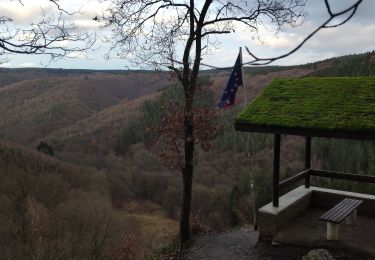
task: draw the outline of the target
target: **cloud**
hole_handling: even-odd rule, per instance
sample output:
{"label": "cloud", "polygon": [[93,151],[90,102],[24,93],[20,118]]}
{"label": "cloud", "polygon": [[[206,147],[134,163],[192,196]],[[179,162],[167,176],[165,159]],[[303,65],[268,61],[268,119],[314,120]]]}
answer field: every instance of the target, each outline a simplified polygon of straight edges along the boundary
{"label": "cloud", "polygon": [[17,66],[19,67],[39,67],[38,64],[31,62],[25,62],[27,63],[22,63]]}
{"label": "cloud", "polygon": [[74,23],[78,28],[80,30],[94,30],[99,28],[100,26],[100,24],[98,22],[94,21],[91,19],[77,19],[79,20],[75,20]]}
{"label": "cloud", "polygon": [[[360,24],[367,23],[374,23],[374,18],[375,4],[373,0],[364,0],[360,5],[354,17],[350,21],[350,23],[356,23]],[[308,20],[317,24],[322,21],[328,18],[329,16],[327,11],[323,0],[308,0],[306,7],[308,14]],[[357,1],[351,0],[329,0],[333,12],[339,12],[347,8]]]}
{"label": "cloud", "polygon": [[82,51],[75,51],[77,52],[72,52],[68,54],[67,55],[68,58],[72,58],[85,59],[87,58],[87,53]]}
{"label": "cloud", "polygon": [[0,67],[5,68],[7,68],[12,67],[12,63],[10,62],[3,62],[5,63],[0,63]]}
{"label": "cloud", "polygon": [[[238,46],[232,46],[232,48],[223,48],[215,50],[213,54],[205,57],[204,58],[202,62],[210,65],[222,67],[228,66],[232,66],[234,63],[239,51]],[[207,68],[205,67],[203,66],[203,68]]]}
{"label": "cloud", "polygon": [[279,36],[267,36],[262,39],[262,42],[257,41],[256,43],[258,46],[267,47],[274,49],[290,49],[294,47],[295,47],[297,41],[301,40],[300,37],[296,37],[296,35],[292,33],[288,34],[283,34]]}
{"label": "cloud", "polygon": [[[221,35],[217,38],[221,43],[212,55],[204,57],[203,62],[218,66],[232,66],[238,52],[238,46],[247,47],[260,57],[274,57],[288,52],[299,43],[320,24],[329,17],[322,0],[308,0],[306,8],[309,14],[302,26],[294,28],[287,27],[285,31],[279,33],[276,38],[274,33],[264,30],[260,30],[261,39],[264,43],[259,42],[254,34],[240,26],[236,27],[236,34]],[[304,46],[294,54],[289,57],[279,61],[274,64],[299,64],[341,55],[374,50],[373,40],[375,33],[375,0],[364,0],[354,17],[346,24],[335,29],[323,30],[316,35]],[[65,0],[60,2],[62,6],[70,11],[78,10],[82,12],[73,16],[66,16],[68,22],[74,22],[81,30],[86,31],[96,30],[98,26],[92,19],[107,9],[100,0]],[[77,58],[60,60],[56,63],[52,63],[48,66],[59,66],[67,68],[75,68],[84,67],[109,69],[114,67],[119,68],[126,65],[126,60],[117,60],[105,61],[102,56],[103,50],[111,47],[107,44],[102,42],[103,48],[90,55],[90,60],[84,59],[82,54],[68,56]],[[39,18],[40,11],[39,4],[50,6],[56,12],[56,7],[51,6],[48,0],[35,1],[31,0],[24,0],[25,6],[20,5],[18,1],[0,0],[0,13],[13,16],[23,23]],[[12,55],[10,58],[13,65],[25,63],[35,66],[40,63],[48,64],[49,57],[35,56]],[[339,11],[355,1],[353,0],[329,0],[334,10]],[[109,30],[98,31],[98,38],[102,38]],[[244,60],[250,60],[249,56],[244,50]],[[64,42],[64,47],[72,43]],[[179,54],[181,54],[181,46],[178,46]]]}
{"label": "cloud", "polygon": [[[1,15],[11,18],[14,22],[19,24],[26,23],[30,23],[40,12],[40,6],[38,5],[30,5],[22,6],[19,2],[15,1],[0,0],[0,11]],[[6,4],[3,2],[7,2]]]}
{"label": "cloud", "polygon": [[371,25],[357,26],[353,24],[348,24],[348,25],[335,29],[329,29],[321,31],[318,36],[314,38],[308,43],[308,47],[318,52],[325,52],[333,49],[335,53],[350,52],[360,52],[374,48],[374,42],[373,37],[370,37],[375,35],[375,25]]}

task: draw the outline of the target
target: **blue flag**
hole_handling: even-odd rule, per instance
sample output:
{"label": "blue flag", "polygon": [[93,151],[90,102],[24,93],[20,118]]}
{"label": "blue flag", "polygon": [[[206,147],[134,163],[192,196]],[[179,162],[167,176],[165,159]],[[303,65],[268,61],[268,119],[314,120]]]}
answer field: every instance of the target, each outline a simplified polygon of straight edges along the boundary
{"label": "blue flag", "polygon": [[241,52],[238,56],[231,74],[228,82],[221,99],[219,105],[220,108],[226,108],[230,106],[235,104],[236,94],[237,90],[239,86],[243,85],[243,77],[241,59]]}

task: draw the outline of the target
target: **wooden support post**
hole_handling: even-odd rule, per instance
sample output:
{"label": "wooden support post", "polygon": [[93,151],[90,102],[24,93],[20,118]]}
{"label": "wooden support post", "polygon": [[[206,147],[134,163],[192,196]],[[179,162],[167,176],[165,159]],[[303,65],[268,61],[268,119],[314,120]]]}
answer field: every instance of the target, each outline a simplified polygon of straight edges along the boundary
{"label": "wooden support post", "polygon": [[279,181],[280,161],[280,143],[281,139],[280,134],[275,134],[274,139],[274,155],[273,174],[273,205],[274,207],[278,207],[279,205]]}
{"label": "wooden support post", "polygon": [[[311,136],[306,136],[305,154],[305,170],[310,169],[311,167]],[[310,186],[310,175],[308,171],[305,176],[305,188],[309,188]]]}

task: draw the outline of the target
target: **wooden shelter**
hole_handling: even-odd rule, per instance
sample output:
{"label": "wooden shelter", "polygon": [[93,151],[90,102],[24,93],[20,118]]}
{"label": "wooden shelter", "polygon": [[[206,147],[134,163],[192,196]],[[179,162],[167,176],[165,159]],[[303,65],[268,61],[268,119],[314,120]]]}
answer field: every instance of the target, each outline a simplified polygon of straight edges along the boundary
{"label": "wooden shelter", "polygon": [[[284,188],[300,180],[305,179],[305,188],[310,187],[310,176],[316,176],[349,180],[368,183],[375,183],[375,176],[346,173],[311,168],[311,137],[320,137],[363,140],[375,141],[375,77],[332,77],[326,78],[278,79],[273,81],[255,100],[251,102],[237,118],[235,123],[235,127],[237,131],[268,133],[274,134],[273,190],[273,207],[279,207],[279,190]],[[280,143],[282,134],[304,136],[306,141],[305,150],[305,169],[296,175],[280,182],[279,178],[280,158]]]}

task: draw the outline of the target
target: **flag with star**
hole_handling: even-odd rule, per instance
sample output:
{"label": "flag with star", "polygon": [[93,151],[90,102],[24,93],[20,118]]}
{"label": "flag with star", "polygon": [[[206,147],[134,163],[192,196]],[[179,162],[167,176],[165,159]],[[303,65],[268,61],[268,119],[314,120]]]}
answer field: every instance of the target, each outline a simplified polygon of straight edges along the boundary
{"label": "flag with star", "polygon": [[230,106],[235,104],[236,96],[236,94],[238,87],[243,85],[242,61],[241,52],[240,52],[237,58],[233,69],[226,87],[220,101],[219,106],[221,108],[226,108]]}

